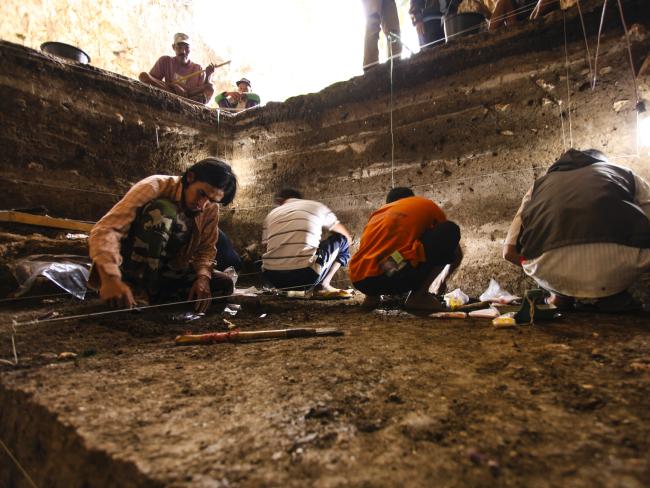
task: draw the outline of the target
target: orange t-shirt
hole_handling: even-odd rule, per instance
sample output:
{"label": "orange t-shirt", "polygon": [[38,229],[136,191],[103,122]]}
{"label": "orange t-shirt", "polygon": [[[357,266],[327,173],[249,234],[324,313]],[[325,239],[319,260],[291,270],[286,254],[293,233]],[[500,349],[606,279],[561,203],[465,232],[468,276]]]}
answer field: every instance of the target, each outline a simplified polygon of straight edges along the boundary
{"label": "orange t-shirt", "polygon": [[394,251],[398,251],[414,266],[426,260],[423,246],[419,239],[423,232],[434,227],[438,224],[447,220],[443,211],[432,201],[421,197],[415,196],[401,199],[385,205],[373,213],[363,232],[359,249],[353,256],[349,264],[350,277],[353,282],[357,282],[369,277],[381,275],[383,271],[380,266]]}

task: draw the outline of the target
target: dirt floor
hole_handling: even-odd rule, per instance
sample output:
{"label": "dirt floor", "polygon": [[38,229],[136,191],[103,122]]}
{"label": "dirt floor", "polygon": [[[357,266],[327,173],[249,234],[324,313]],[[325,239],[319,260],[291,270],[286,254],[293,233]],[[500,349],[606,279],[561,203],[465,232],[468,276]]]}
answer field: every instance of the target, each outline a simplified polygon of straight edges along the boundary
{"label": "dirt floor", "polygon": [[[244,330],[305,326],[339,326],[345,336],[238,344],[174,347],[173,338],[184,331],[210,331],[223,328],[222,307],[213,306],[211,315],[188,324],[171,319],[180,309],[108,315],[90,319],[17,326],[16,339],[19,367],[0,366],[0,436],[39,486],[471,486],[648,486],[650,482],[650,327],[647,313],[633,316],[573,315],[552,323],[501,331],[479,319],[446,321],[414,316],[395,310],[363,311],[357,302],[317,302],[264,297],[242,300],[242,312],[230,319]],[[48,298],[3,305],[0,315],[0,357],[11,360],[11,320],[22,322],[57,310],[64,315],[101,310],[96,302],[79,303],[66,298]],[[0,486],[29,486],[5,453],[0,452]],[[75,360],[58,360],[56,355],[67,350],[78,355]]]}

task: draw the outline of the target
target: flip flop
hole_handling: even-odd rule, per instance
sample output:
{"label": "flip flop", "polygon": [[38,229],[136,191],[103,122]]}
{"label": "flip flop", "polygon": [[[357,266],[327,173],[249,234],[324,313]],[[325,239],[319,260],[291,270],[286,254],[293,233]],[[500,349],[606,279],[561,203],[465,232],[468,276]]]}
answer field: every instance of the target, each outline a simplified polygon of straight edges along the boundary
{"label": "flip flop", "polygon": [[321,290],[314,292],[313,297],[315,299],[327,300],[344,299],[349,299],[353,297],[353,293],[347,290],[341,289],[340,290],[330,291]]}

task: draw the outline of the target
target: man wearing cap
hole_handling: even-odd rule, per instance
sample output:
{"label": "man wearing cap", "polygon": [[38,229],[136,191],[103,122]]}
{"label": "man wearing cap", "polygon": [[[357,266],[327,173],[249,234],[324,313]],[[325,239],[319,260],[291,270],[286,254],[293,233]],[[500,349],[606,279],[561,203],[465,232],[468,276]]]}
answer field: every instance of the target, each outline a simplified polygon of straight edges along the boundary
{"label": "man wearing cap", "polygon": [[241,110],[253,107],[260,104],[260,97],[256,94],[251,92],[251,82],[246,78],[242,78],[236,82],[237,90],[236,92],[223,92],[217,95],[215,100],[220,107],[230,109]]}
{"label": "man wearing cap", "polygon": [[175,57],[167,56],[160,57],[149,73],[143,71],[139,76],[139,80],[142,82],[203,104],[208,103],[215,91],[210,79],[214,71],[214,65],[209,64],[204,71],[200,65],[189,60],[190,44],[189,36],[183,33],[176,33],[174,38],[172,47],[175,53]]}

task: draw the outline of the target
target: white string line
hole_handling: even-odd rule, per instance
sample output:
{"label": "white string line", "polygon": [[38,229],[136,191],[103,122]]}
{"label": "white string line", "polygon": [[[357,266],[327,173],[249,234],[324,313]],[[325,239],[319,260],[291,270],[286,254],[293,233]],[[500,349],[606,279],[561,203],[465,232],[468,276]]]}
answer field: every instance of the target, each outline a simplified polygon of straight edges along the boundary
{"label": "white string line", "polygon": [[393,40],[389,38],[390,64],[390,126],[391,148],[391,188],[395,188],[394,167],[394,157],[395,149],[394,136],[393,113],[394,109],[393,88],[393,67],[394,67],[392,51],[392,44]]}
{"label": "white string line", "polygon": [[564,11],[562,11],[564,32],[564,39],[565,61],[566,74],[567,90],[567,107],[569,124],[569,128],[570,148],[573,148],[572,118],[571,109],[570,81],[569,74],[569,68],[568,47],[567,38],[566,21],[566,17]]}
{"label": "white string line", "polygon": [[[55,297],[68,296],[73,296],[67,292],[61,292],[59,293],[48,294],[36,295],[27,296],[9,297],[0,299],[0,303],[5,302],[25,300],[32,299],[39,299]],[[86,292],[93,292],[95,291],[90,289]]]}
{"label": "white string line", "polygon": [[584,38],[585,42],[586,51],[590,74],[590,79],[593,79],[593,71],[590,52],[588,40],[585,23],[580,4],[580,0],[577,0],[577,6],[580,19]]}
{"label": "white string line", "polygon": [[0,438],[0,444],[4,449],[10,458],[18,468],[23,475],[26,479],[32,488],[38,488],[37,486],[30,476],[18,461],[13,454]]}
{"label": "white string line", "polygon": [[595,90],[597,79],[598,73],[597,66],[600,47],[600,41],[606,12],[607,2],[609,0],[604,0],[599,27],[597,38],[597,43],[594,62],[594,69],[592,83],[592,91]]}
{"label": "white string line", "polygon": [[[32,325],[37,325],[55,322],[110,315],[119,313],[148,310],[153,309],[209,301],[224,300],[229,298],[246,296],[234,293],[229,295],[212,295],[206,298],[187,300],[150,305],[138,306],[131,308],[115,309],[107,310],[85,314],[80,314],[68,316],[57,317],[41,320],[36,319],[20,322],[12,322],[13,327]],[[295,286],[270,289],[274,291],[288,291],[303,288],[309,288],[309,285],[297,285]],[[349,279],[340,279],[331,282],[334,283],[349,282]],[[255,295],[259,297],[264,295]]]}
{"label": "white string line", "polygon": [[559,100],[558,106],[561,124],[561,129],[562,141],[563,151],[567,151],[566,139],[564,123],[564,117],[562,105],[562,100]]}
{"label": "white string line", "polygon": [[0,176],[0,180],[8,181],[10,182],[17,183],[32,184],[30,185],[40,186],[63,190],[72,190],[76,191],[96,194],[100,194],[119,197],[121,198],[124,194],[120,194],[102,191],[71,187],[55,185],[40,182],[4,177]]}
{"label": "white string line", "polygon": [[620,0],[618,0],[619,13],[624,30],[632,77],[634,85],[636,120],[636,149],[638,155],[640,150],[639,145],[639,110],[640,100],[635,71],[628,30],[627,27],[624,16],[623,8]]}

